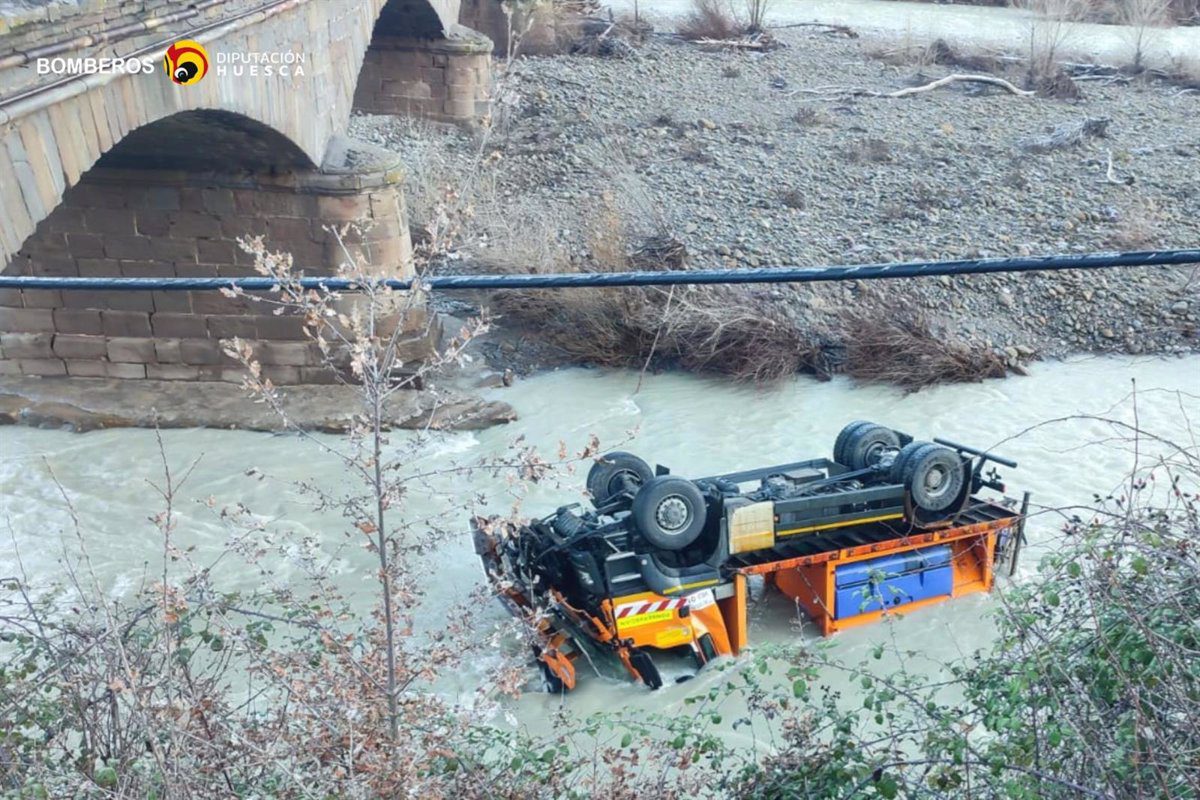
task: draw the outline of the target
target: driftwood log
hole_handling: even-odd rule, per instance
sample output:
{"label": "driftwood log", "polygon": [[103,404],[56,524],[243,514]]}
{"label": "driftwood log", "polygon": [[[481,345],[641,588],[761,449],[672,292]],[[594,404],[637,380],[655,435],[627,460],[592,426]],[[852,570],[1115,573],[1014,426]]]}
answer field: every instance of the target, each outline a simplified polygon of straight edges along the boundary
{"label": "driftwood log", "polygon": [[833,96],[849,96],[887,98],[891,99],[907,97],[935,90],[959,82],[977,83],[997,86],[1011,94],[1022,97],[1035,97],[1035,91],[1021,89],[1004,79],[989,75],[955,73],[919,86],[904,88],[888,92],[859,88],[820,87],[813,89],[800,89],[793,93],[815,94]]}

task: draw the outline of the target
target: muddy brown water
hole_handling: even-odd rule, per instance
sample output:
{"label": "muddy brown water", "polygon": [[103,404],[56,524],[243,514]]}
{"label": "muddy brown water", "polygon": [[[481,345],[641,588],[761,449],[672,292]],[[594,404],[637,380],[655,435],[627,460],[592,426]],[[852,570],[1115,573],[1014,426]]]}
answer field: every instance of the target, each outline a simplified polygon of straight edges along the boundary
{"label": "muddy brown water", "polygon": [[[941,387],[906,396],[890,388],[856,386],[843,379],[821,384],[805,377],[767,389],[678,374],[648,375],[637,392],[638,376],[632,372],[571,369],[544,374],[493,393],[518,409],[519,422],[479,432],[448,434],[423,449],[422,466],[468,461],[504,452],[518,435],[553,456],[560,440],[578,452],[592,435],[691,477],[828,454],[837,431],[851,419],[874,419],[924,438],[934,435],[988,448],[1020,462],[1004,476],[1013,490],[1031,490],[1036,508],[1083,502],[1119,487],[1133,462],[1132,450],[1108,424],[1092,419],[1069,419],[1026,430],[1053,419],[1091,414],[1132,422],[1136,409],[1130,393],[1137,383],[1136,415],[1143,428],[1197,446],[1188,433],[1188,420],[1200,420],[1200,356],[1173,359],[1087,358],[1035,365],[1029,377]],[[78,550],[61,495],[48,474],[51,468],[77,508],[91,559],[108,591],[121,596],[152,577],[160,558],[159,537],[147,518],[156,508],[149,483],[162,475],[154,433],[136,429],[82,434],[11,427],[0,430],[0,576],[17,575],[16,551],[34,585],[46,586],[62,576],[61,558]],[[193,547],[201,563],[219,553],[228,534],[204,499],[244,504],[275,523],[277,555],[270,557],[280,580],[300,579],[302,557],[327,558],[339,581],[364,610],[370,601],[374,569],[372,557],[347,541],[342,521],[313,512],[295,484],[310,479],[335,487],[347,479],[337,461],[293,436],[198,429],[163,431],[166,454],[176,472],[197,463],[179,499],[180,543]],[[878,643],[920,649],[920,657],[904,659],[905,668],[935,675],[947,661],[987,646],[994,636],[989,617],[999,598],[974,596],[923,609],[892,622],[841,633],[831,639],[834,654],[849,664],[865,658]],[[683,699],[722,680],[745,659],[676,684],[694,671],[686,659],[664,659],[662,667],[669,684],[657,693],[629,685],[616,674],[586,675],[568,702],[572,714],[619,709],[691,714]],[[421,615],[424,624],[435,627],[447,607],[466,600],[483,578],[464,525],[463,533],[447,538],[422,567],[428,574],[428,603]],[[751,640],[762,643],[817,639],[786,600],[771,593],[751,606]],[[413,500],[405,514],[427,516],[472,493],[485,493],[498,511],[512,502],[503,479],[443,479],[435,494]],[[537,515],[582,498],[582,473],[557,486],[533,486],[524,507]],[[533,690],[506,707],[509,719],[538,730],[563,700]],[[1049,513],[1030,522],[1030,546],[1016,580],[1035,574],[1037,555],[1054,546],[1061,519]],[[224,558],[214,575],[222,589],[252,590],[264,580],[237,558]],[[444,691],[465,698],[475,690],[496,656],[482,655],[444,683]],[[490,630],[506,619],[498,603],[486,602],[477,607],[477,625]],[[891,654],[873,665],[884,671],[901,663]],[[832,685],[849,685],[845,674],[830,674]]]}

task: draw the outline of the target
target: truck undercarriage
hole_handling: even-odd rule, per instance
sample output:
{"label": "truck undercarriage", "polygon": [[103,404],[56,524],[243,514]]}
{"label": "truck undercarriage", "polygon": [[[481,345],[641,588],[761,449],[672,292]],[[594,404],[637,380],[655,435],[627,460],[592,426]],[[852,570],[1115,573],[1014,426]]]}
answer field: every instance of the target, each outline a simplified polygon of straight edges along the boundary
{"label": "truck undercarriage", "polygon": [[837,437],[831,458],[820,458],[688,480],[622,451],[604,455],[593,465],[586,481],[593,506],[567,505],[541,519],[517,527],[496,518],[472,520],[475,545],[495,591],[513,614],[527,621],[534,633],[533,650],[549,689],[573,689],[582,640],[611,652],[634,678],[655,689],[663,683],[649,651],[689,648],[699,667],[718,656],[735,654],[746,645],[746,580],[760,574],[802,606],[826,634],[891,613],[991,588],[996,558],[1016,559],[1023,517],[1010,506],[979,498],[981,490],[1005,491],[994,465],[1017,466],[999,456],[944,440],[921,442],[884,426],[862,421],[848,424]]}

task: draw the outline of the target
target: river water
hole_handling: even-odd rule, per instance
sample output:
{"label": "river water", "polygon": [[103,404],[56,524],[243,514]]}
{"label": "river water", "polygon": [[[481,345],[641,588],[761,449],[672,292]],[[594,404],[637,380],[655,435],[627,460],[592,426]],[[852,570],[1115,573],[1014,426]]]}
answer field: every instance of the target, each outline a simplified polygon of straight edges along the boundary
{"label": "river water", "polygon": [[[504,453],[519,435],[552,457],[560,440],[577,453],[594,433],[604,445],[634,451],[683,475],[697,476],[828,454],[837,431],[850,419],[873,419],[925,439],[935,435],[997,451],[1021,464],[1004,475],[1013,491],[1032,490],[1035,506],[1060,507],[1117,489],[1133,463],[1132,449],[1111,425],[1094,419],[1053,419],[1094,414],[1141,425],[1143,429],[1171,437],[1185,437],[1189,419],[1200,419],[1200,358],[1082,358],[1034,365],[1030,377],[940,387],[907,396],[889,388],[800,378],[777,387],[759,388],[681,374],[647,375],[638,389],[638,376],[632,372],[571,369],[544,374],[493,393],[516,407],[521,419],[510,426],[447,435],[424,446],[421,462],[434,465]],[[114,594],[128,593],[160,564],[161,539],[148,518],[157,508],[150,483],[161,480],[162,468],[153,431],[119,430],[79,434],[11,427],[0,430],[0,577],[17,574],[16,552],[34,586],[60,578],[62,557],[78,550],[55,475],[77,510],[90,557],[101,580]],[[195,548],[193,558],[202,563],[220,551],[229,533],[204,499],[223,505],[242,502],[273,523],[279,543],[294,542],[289,553],[318,549],[334,559],[339,582],[366,607],[374,576],[373,557],[347,542],[344,521],[314,512],[296,485],[305,480],[336,488],[347,480],[338,462],[298,437],[217,430],[163,431],[164,451],[177,476],[195,464],[176,504],[180,518],[179,543]],[[987,620],[996,596],[974,596],[918,611],[891,624],[853,630],[833,637],[834,651],[846,662],[856,662],[880,642],[919,644],[924,658],[907,661],[907,668],[935,673],[945,661],[988,645],[993,630]],[[708,669],[694,680],[652,693],[614,678],[585,675],[569,701],[573,712],[630,708],[682,713],[682,699],[722,676]],[[467,599],[482,577],[466,531],[443,541],[429,560],[429,606],[422,619],[436,625],[440,609]],[[412,516],[434,514],[454,500],[483,493],[498,511],[509,504],[508,486],[500,477],[446,478],[430,496],[413,498],[405,511]],[[815,637],[785,600],[772,592],[751,607],[751,641],[768,642]],[[524,509],[538,515],[580,498],[581,474],[560,484],[533,487]],[[1030,547],[1017,579],[1033,573],[1038,552],[1053,545],[1061,518],[1048,513],[1031,520]],[[517,720],[537,729],[562,699],[530,691],[509,709]],[[237,559],[225,558],[214,573],[221,588],[249,590],[259,586],[263,577]],[[444,690],[466,696],[479,682],[487,657],[447,680]],[[479,606],[477,624],[490,628],[505,619],[497,602]],[[691,673],[688,663],[666,663],[668,678]],[[295,567],[281,556],[277,569],[286,578]]]}

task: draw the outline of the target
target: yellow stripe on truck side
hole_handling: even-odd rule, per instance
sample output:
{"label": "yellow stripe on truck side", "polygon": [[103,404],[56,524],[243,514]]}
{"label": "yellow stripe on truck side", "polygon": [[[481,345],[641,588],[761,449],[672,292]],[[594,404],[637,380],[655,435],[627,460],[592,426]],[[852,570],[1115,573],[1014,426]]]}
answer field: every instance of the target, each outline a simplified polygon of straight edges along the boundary
{"label": "yellow stripe on truck side", "polygon": [[903,513],[899,513],[839,522],[826,525],[811,526],[792,529],[777,532],[777,536],[781,536],[832,529],[875,522],[899,519],[903,518]]}
{"label": "yellow stripe on truck side", "polygon": [[617,620],[618,633],[622,633],[627,630],[638,627],[654,623],[666,621],[672,619],[676,613],[672,610],[668,609],[624,617]]}

